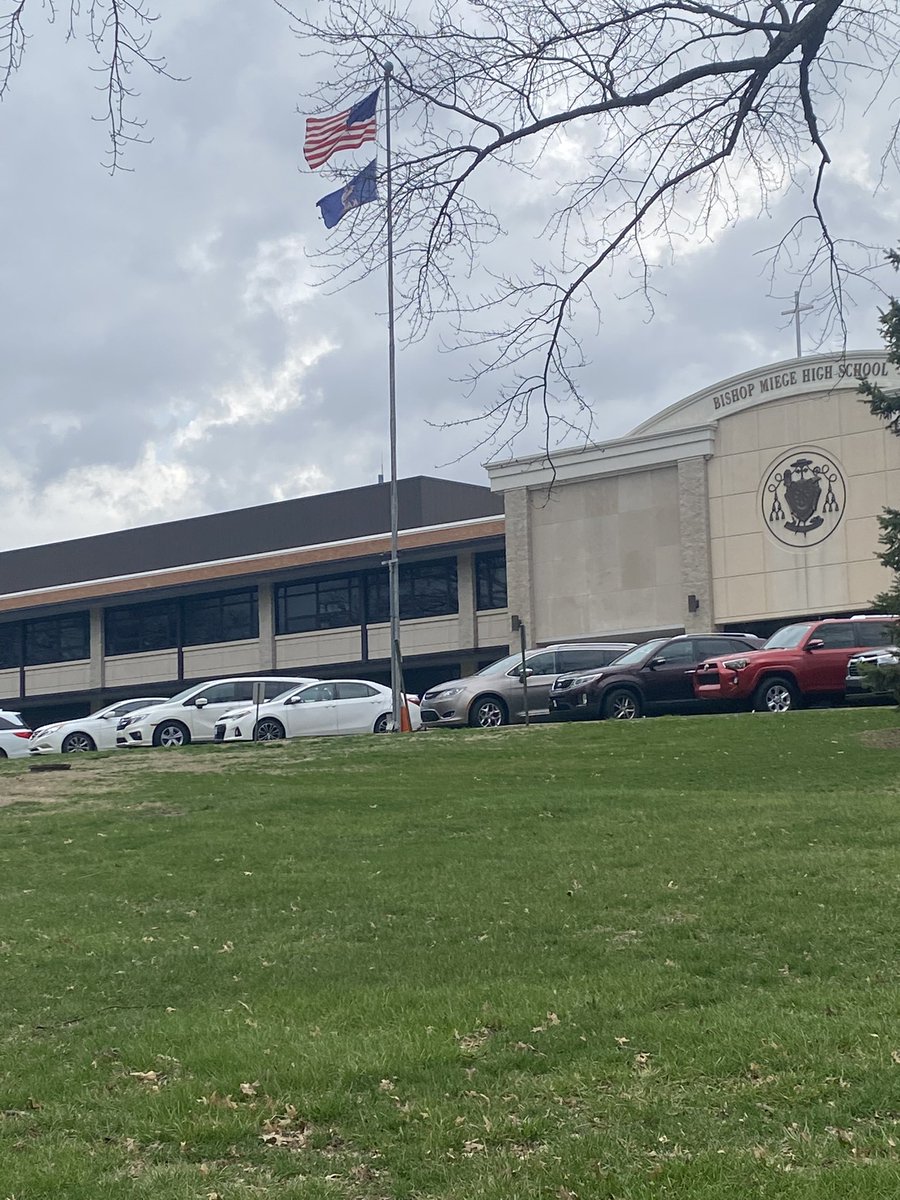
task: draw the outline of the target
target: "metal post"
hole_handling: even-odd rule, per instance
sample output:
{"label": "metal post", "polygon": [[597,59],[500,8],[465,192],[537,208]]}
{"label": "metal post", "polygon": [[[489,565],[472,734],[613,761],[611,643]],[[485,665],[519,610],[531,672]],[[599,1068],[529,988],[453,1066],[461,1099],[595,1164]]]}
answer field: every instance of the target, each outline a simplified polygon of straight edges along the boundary
{"label": "metal post", "polygon": [[398,535],[399,515],[397,484],[396,402],[393,254],[391,115],[390,104],[390,82],[394,65],[389,61],[384,64],[385,102],[387,218],[387,277],[388,299],[390,468],[390,501],[391,535],[389,567],[389,592],[393,732],[397,732],[401,729],[402,681],[400,650],[400,637]]}
{"label": "metal post", "polygon": [[520,639],[522,683],[523,687],[524,713],[525,725],[528,726],[530,722],[528,690],[528,674],[526,662],[526,630],[524,624],[520,623],[519,627]]}
{"label": "metal post", "polygon": [[530,720],[528,694],[528,679],[526,659],[526,630],[518,615],[513,614],[510,618],[512,632],[518,631],[520,636],[520,649],[521,659],[519,671],[523,690],[524,714],[525,722],[527,726]]}

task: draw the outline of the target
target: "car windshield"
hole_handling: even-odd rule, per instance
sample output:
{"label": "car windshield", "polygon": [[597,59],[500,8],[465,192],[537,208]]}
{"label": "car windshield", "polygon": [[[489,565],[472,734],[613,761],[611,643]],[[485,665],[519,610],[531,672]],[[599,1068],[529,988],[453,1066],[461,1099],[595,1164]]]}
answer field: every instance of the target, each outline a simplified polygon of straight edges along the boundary
{"label": "car windshield", "polygon": [[655,639],[638,646],[618,657],[613,663],[609,664],[610,668],[616,667],[640,665],[648,658],[652,656],[667,643],[667,639]]}
{"label": "car windshield", "polygon": [[785,649],[797,647],[807,635],[813,626],[808,623],[789,625],[775,632],[766,642],[763,649]]}
{"label": "car windshield", "polygon": [[503,674],[515,666],[521,663],[521,653],[510,655],[479,670],[475,674],[479,676]]}
{"label": "car windshield", "polygon": [[[192,686],[173,696],[167,703],[175,704],[180,703],[195,694],[198,694],[197,684]],[[153,705],[148,704],[147,707],[151,707]]]}

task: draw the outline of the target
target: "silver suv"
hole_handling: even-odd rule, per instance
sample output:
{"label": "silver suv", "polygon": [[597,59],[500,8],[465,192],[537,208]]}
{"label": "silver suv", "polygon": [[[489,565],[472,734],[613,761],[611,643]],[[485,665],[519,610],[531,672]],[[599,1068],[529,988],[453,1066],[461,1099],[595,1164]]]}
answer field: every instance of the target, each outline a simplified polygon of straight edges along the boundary
{"label": "silver suv", "polygon": [[865,664],[876,666],[900,666],[900,646],[885,646],[880,648],[865,651],[855,655],[849,659],[845,684],[845,695],[848,700],[861,699],[892,699],[890,694],[875,692],[873,684],[861,668]]}
{"label": "silver suv", "polygon": [[[449,726],[496,727],[523,720],[525,713],[525,688],[522,681],[522,654],[514,653],[488,666],[471,676],[442,683],[423,694],[421,705],[421,718],[426,727]],[[617,642],[557,644],[525,652],[529,716],[546,716],[549,710],[549,693],[555,678],[565,672],[588,672],[602,668],[633,647],[634,643]]]}

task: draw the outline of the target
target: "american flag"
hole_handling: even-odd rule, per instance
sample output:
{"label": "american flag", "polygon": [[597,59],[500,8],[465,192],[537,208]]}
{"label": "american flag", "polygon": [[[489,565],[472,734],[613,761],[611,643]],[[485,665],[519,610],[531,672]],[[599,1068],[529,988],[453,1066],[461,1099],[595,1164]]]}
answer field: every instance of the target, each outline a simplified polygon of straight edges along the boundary
{"label": "american flag", "polygon": [[315,169],[322,165],[338,150],[354,149],[376,138],[376,110],[380,87],[349,109],[330,117],[307,117],[303,154],[310,167]]}

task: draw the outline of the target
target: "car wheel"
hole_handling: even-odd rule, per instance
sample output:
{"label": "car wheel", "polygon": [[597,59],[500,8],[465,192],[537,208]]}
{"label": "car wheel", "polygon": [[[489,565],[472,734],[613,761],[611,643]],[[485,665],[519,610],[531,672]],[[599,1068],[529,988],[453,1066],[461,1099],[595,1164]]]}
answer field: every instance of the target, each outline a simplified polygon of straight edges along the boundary
{"label": "car wheel", "polygon": [[281,722],[274,718],[264,718],[257,723],[254,733],[254,739],[260,742],[270,742],[280,740],[285,738],[285,729]]}
{"label": "car wheel", "polygon": [[472,706],[469,713],[469,726],[477,728],[493,728],[503,726],[508,723],[508,712],[505,705],[499,698],[492,696],[487,696],[479,699]]}
{"label": "car wheel", "polygon": [[175,748],[190,744],[191,734],[185,725],[177,721],[164,721],[157,726],[154,732],[153,739],[153,745],[168,748]]}
{"label": "car wheel", "polygon": [[7,753],[1,748],[0,749],[0,760],[7,759],[8,757]]}
{"label": "car wheel", "polygon": [[373,732],[377,734],[389,733],[393,725],[393,712],[381,714],[374,723]]}
{"label": "car wheel", "polygon": [[799,693],[793,681],[784,677],[772,677],[766,679],[760,684],[755,693],[753,703],[755,711],[762,712],[783,713],[796,709],[799,705]]}
{"label": "car wheel", "polygon": [[61,750],[64,753],[83,752],[96,751],[96,744],[90,736],[82,732],[73,732],[65,737],[61,745]]}
{"label": "car wheel", "polygon": [[633,720],[642,716],[642,703],[640,698],[633,690],[626,688],[612,688],[605,696],[602,703],[602,714],[604,718],[618,720]]}

